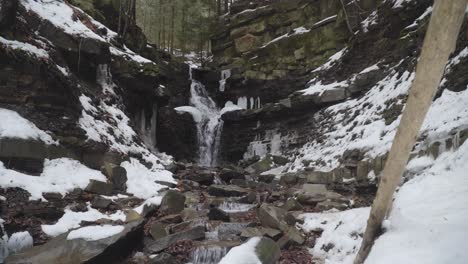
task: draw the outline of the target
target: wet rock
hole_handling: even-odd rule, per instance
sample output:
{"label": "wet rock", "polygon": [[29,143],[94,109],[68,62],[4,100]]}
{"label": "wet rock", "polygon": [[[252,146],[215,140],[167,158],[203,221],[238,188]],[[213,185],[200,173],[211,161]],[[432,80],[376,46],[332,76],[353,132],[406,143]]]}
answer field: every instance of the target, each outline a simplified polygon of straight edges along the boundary
{"label": "wet rock", "polygon": [[269,155],[264,158],[247,167],[245,170],[249,173],[251,174],[258,175],[273,168],[274,162],[272,156]]}
{"label": "wet rock", "polygon": [[262,264],[276,264],[281,254],[279,246],[271,239],[270,238],[262,237],[260,241],[257,245],[255,249],[257,256]]}
{"label": "wet rock", "polygon": [[157,253],[167,248],[176,242],[182,240],[197,240],[205,238],[205,226],[197,226],[190,230],[173,234],[156,240],[151,242],[146,246],[145,250],[150,253]]}
{"label": "wet rock", "polygon": [[149,262],[147,263],[152,264],[182,264],[182,262],[180,261],[175,257],[167,253],[162,253],[157,255],[153,258],[150,258]]}
{"label": "wet rock", "polygon": [[282,208],[287,211],[298,211],[303,210],[303,206],[294,198],[289,198],[283,206]]}
{"label": "wet rock", "polygon": [[248,227],[243,229],[240,235],[241,238],[244,239],[261,236],[260,237],[266,236],[274,240],[278,240],[281,236],[282,232],[276,229],[265,227]]}
{"label": "wet rock", "polygon": [[234,179],[244,180],[245,178],[244,173],[240,170],[242,169],[237,169],[223,168],[219,174],[219,176],[224,182],[228,183],[232,181]]}
{"label": "wet rock", "polygon": [[169,214],[175,214],[179,213],[184,209],[185,205],[185,201],[186,199],[184,195],[179,192],[171,190],[167,191],[163,198],[161,202],[160,209],[163,212]]}
{"label": "wet rock", "polygon": [[258,181],[267,183],[271,183],[275,178],[275,175],[269,175],[271,174],[264,175],[262,174],[258,176]]}
{"label": "wet rock", "polygon": [[206,186],[213,184],[214,180],[214,176],[213,172],[207,170],[205,171],[198,171],[193,175],[191,175],[189,179],[202,185],[208,185]]}
{"label": "wet rock", "polygon": [[286,211],[280,208],[273,206],[265,204],[264,204],[259,208],[258,213],[258,217],[262,225],[263,226],[281,230],[287,225],[284,219],[286,215]]}
{"label": "wet rock", "polygon": [[238,202],[241,203],[252,204],[256,202],[257,202],[257,193],[255,192],[249,192],[247,195],[239,199]]}
{"label": "wet rock", "polygon": [[183,221],[181,215],[179,214],[171,214],[173,215],[169,215],[159,218],[159,220],[160,222],[170,224],[174,224],[181,223]]}
{"label": "wet rock", "polygon": [[105,162],[103,166],[101,167],[101,171],[109,180],[113,185],[115,189],[122,192],[126,191],[127,174],[126,169],[122,167],[109,162]]}
{"label": "wet rock", "polygon": [[118,234],[102,239],[94,241],[87,241],[83,239],[67,240],[68,233],[66,233],[54,238],[44,245],[34,247],[25,251],[11,256],[6,259],[7,263],[17,264],[32,263],[68,263],[72,264],[85,263],[90,263],[94,264],[103,263],[116,263],[132,252],[138,244],[138,241],[142,239],[144,222],[142,221],[137,221],[124,226],[124,230]]}
{"label": "wet rock", "polygon": [[280,184],[293,185],[297,183],[298,181],[298,176],[295,174],[291,173],[283,175],[280,179]]}
{"label": "wet rock", "polygon": [[161,181],[155,181],[155,183],[165,186],[169,187],[170,188],[174,188],[178,185],[176,184],[171,182]]}
{"label": "wet rock", "polygon": [[197,210],[192,208],[185,208],[180,214],[181,217],[183,221],[187,221],[197,219],[199,216],[199,214]]}
{"label": "wet rock", "polygon": [[96,196],[91,202],[91,207],[97,209],[105,209],[109,207],[111,205],[112,201],[104,198],[100,196]]}
{"label": "wet rock", "polygon": [[280,248],[283,248],[291,246],[296,246],[304,244],[305,240],[304,238],[298,230],[294,227],[289,227],[285,232],[284,230],[284,235],[279,239],[277,243]]}
{"label": "wet rock", "polygon": [[155,240],[162,238],[168,235],[168,233],[166,230],[166,225],[165,225],[160,222],[156,222],[151,225],[149,233],[150,233],[151,237]]}
{"label": "wet rock", "polygon": [[246,195],[250,192],[249,191],[243,188],[233,185],[212,185],[208,188],[208,192],[210,195],[217,196],[228,197],[237,196],[241,196]]}
{"label": "wet rock", "polygon": [[217,220],[225,222],[230,222],[230,218],[229,214],[225,212],[218,208],[211,208],[208,214],[208,218],[211,220]]}
{"label": "wet rock", "polygon": [[113,185],[109,183],[94,180],[90,180],[89,184],[88,185],[85,189],[85,191],[101,195],[105,195],[108,196],[112,195],[113,187]]}

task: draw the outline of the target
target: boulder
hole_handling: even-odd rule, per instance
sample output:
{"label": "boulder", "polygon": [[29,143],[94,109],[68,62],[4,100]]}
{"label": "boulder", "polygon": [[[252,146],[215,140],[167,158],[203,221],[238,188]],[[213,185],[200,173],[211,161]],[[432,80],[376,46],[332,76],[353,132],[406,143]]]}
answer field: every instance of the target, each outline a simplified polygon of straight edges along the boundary
{"label": "boulder", "polygon": [[273,175],[269,174],[265,175],[262,174],[258,176],[258,181],[267,183],[271,183],[275,178],[275,175]]}
{"label": "boulder", "polygon": [[101,167],[101,171],[109,180],[113,185],[116,190],[124,192],[126,191],[127,174],[126,169],[120,166],[113,164],[114,163],[105,162],[103,166]]}
{"label": "boulder", "polygon": [[264,204],[259,208],[258,213],[258,217],[262,225],[262,226],[276,229],[283,230],[287,225],[284,219],[286,215],[286,211],[280,208],[273,206],[265,204]]}
{"label": "boulder", "polygon": [[272,239],[264,237],[263,236],[256,246],[255,251],[257,255],[257,256],[262,264],[274,264],[278,261],[281,254],[279,246]]}
{"label": "boulder", "polygon": [[230,218],[229,214],[225,212],[218,208],[211,208],[208,214],[209,221],[210,220],[217,220],[225,222],[230,222]]}
{"label": "boulder", "polygon": [[280,184],[292,185],[296,184],[298,180],[298,176],[297,175],[292,173],[290,173],[283,175],[280,179]]}
{"label": "boulder", "polygon": [[171,182],[163,181],[155,181],[155,183],[165,186],[169,187],[170,188],[174,188],[178,185],[176,184]]}
{"label": "boulder", "polygon": [[110,183],[103,182],[95,180],[90,180],[90,181],[86,188],[85,187],[85,191],[96,194],[109,196],[112,195],[113,187],[114,186]]}
{"label": "boulder", "polygon": [[108,199],[106,199],[100,196],[96,196],[91,202],[91,207],[97,209],[105,209],[109,207],[111,205],[112,201]]}
{"label": "boulder", "polygon": [[281,231],[276,229],[265,227],[248,227],[243,229],[240,235],[242,239],[245,239],[255,237],[261,237],[265,236],[275,240],[279,239],[281,237],[282,233]]}
{"label": "boulder", "polygon": [[198,183],[202,185],[209,185],[213,184],[214,180],[214,173],[210,171],[196,171],[196,173],[189,178],[190,180]]}
{"label": "boulder", "polygon": [[155,240],[162,238],[168,235],[168,233],[166,229],[166,225],[165,225],[160,222],[156,222],[151,225],[149,233],[150,233],[151,237]]}
{"label": "boulder", "polygon": [[296,246],[304,244],[305,240],[304,238],[298,230],[294,227],[289,227],[288,229],[284,231],[284,235],[279,239],[277,243],[280,248],[283,248],[291,246]]}
{"label": "boulder", "polygon": [[268,155],[267,156],[260,160],[247,167],[245,170],[249,173],[251,174],[258,175],[273,168],[274,162],[272,156]]}
{"label": "boulder", "polygon": [[54,238],[44,245],[34,247],[30,249],[14,255],[10,256],[6,259],[6,263],[18,264],[22,263],[67,263],[71,264],[90,263],[116,263],[135,250],[138,243],[143,237],[143,233],[144,221],[137,221],[125,225],[123,231],[110,237],[93,241],[88,241],[82,238],[69,240],[67,239],[68,233],[63,234]]}
{"label": "boulder", "polygon": [[242,196],[246,195],[250,192],[249,191],[243,188],[233,185],[212,185],[208,188],[208,192],[210,195],[217,196],[227,197],[238,196]]}
{"label": "boulder", "polygon": [[177,214],[184,210],[185,205],[185,201],[186,199],[184,195],[177,191],[170,190],[166,192],[166,193],[162,199],[161,203],[160,208],[161,211],[167,214]]}
{"label": "boulder", "polygon": [[145,250],[149,253],[159,253],[173,244],[181,240],[197,240],[205,238],[205,226],[197,226],[189,230],[169,235],[151,242],[146,246]]}
{"label": "boulder", "polygon": [[294,198],[289,198],[282,207],[284,210],[289,211],[298,211],[303,210],[303,206]]}
{"label": "boulder", "polygon": [[219,174],[219,176],[223,181],[227,183],[231,182],[231,180],[236,179],[244,180],[245,178],[245,176],[243,172],[239,170],[231,169],[227,168],[223,168]]}
{"label": "boulder", "polygon": [[185,209],[181,211],[180,215],[183,221],[187,221],[192,220],[199,218],[199,214],[197,210],[192,208],[185,208]]}

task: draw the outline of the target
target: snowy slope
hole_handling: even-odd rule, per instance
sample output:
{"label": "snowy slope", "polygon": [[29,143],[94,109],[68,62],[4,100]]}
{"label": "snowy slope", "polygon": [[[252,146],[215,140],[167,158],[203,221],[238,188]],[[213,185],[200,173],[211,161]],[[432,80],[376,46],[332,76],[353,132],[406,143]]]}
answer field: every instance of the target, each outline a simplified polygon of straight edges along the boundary
{"label": "snowy slope", "polygon": [[[467,242],[468,232],[468,178],[465,173],[468,169],[468,142],[465,142],[458,150],[445,152],[435,161],[426,157],[422,157],[412,163],[425,163],[408,182],[403,185],[396,194],[393,209],[388,220],[384,224],[386,231],[376,242],[365,264],[391,264],[395,263],[416,264],[440,264],[444,263],[461,264],[465,263],[468,258],[468,252],[464,246]],[[341,212],[303,215],[305,222],[302,228],[307,231],[320,229],[324,231],[314,248],[309,251],[313,256],[324,261],[329,264],[343,264],[352,263],[361,242],[370,208],[360,208]]]}

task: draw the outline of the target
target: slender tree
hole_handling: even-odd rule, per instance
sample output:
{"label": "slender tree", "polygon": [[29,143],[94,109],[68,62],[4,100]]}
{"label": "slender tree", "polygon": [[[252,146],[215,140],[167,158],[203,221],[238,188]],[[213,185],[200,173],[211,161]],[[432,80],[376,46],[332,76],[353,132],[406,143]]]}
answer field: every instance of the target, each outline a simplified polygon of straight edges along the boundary
{"label": "slender tree", "polygon": [[400,182],[412,148],[415,143],[425,117],[442,78],[449,55],[453,52],[462,23],[468,0],[435,0],[433,11],[425,38],[420,58],[417,67],[415,79],[410,90],[408,100],[387,161],[382,176],[375,200],[374,200],[361,246],[354,263],[359,264],[363,263],[367,257],[376,238],[380,232],[382,222],[391,209],[392,199],[396,188]]}

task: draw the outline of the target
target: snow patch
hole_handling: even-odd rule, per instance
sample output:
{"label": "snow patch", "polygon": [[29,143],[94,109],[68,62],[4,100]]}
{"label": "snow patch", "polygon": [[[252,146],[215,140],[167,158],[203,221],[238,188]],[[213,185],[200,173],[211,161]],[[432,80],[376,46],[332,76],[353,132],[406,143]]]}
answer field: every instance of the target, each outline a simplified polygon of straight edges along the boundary
{"label": "snow patch", "polygon": [[87,208],[89,209],[85,212],[74,212],[67,208],[65,209],[65,213],[55,224],[51,225],[42,225],[42,231],[49,236],[54,237],[67,232],[72,229],[80,227],[80,223],[83,221],[87,221],[91,222],[95,221],[99,219],[107,219],[115,221],[125,221],[126,217],[123,211],[118,211],[111,215],[104,214],[95,209],[91,208],[91,206],[88,202]]}
{"label": "snow patch", "polygon": [[148,199],[159,195],[159,190],[167,187],[154,182],[156,181],[164,181],[174,183],[176,183],[172,176],[172,173],[166,170],[155,168],[148,169],[147,167],[140,163],[137,159],[131,158],[130,161],[125,161],[120,165],[127,170],[127,192],[133,194],[137,197],[143,199]]}
{"label": "snow patch", "polygon": [[220,264],[260,264],[262,263],[259,259],[255,251],[256,247],[261,240],[261,237],[255,237],[250,239],[245,243],[239,246],[232,248],[228,253],[219,263]]}
{"label": "snow patch", "polygon": [[61,159],[45,160],[44,165],[44,170],[40,176],[32,176],[12,170],[6,169],[1,161],[0,164],[0,186],[4,188],[13,188],[17,187],[28,191],[31,195],[29,200],[45,200],[42,195],[42,193],[49,192],[59,193],[64,195],[76,188],[84,189],[88,185],[90,180],[106,181],[106,177],[99,171],[90,169],[77,161],[66,158],[59,158]]}
{"label": "snow patch", "polygon": [[39,140],[47,144],[52,145],[52,144],[57,146],[58,142],[54,141],[50,135],[43,131],[38,128],[33,123],[19,115],[17,112],[11,110],[0,108],[0,138],[13,138],[28,139]]}
{"label": "snow patch", "polygon": [[28,43],[21,42],[13,40],[8,40],[0,36],[0,43],[4,46],[12,49],[25,51],[25,52],[35,56],[39,58],[44,58],[48,59],[49,55],[47,51],[43,49],[39,48]]}
{"label": "snow patch", "polygon": [[87,241],[95,241],[107,238],[116,235],[120,233],[124,230],[124,226],[118,225],[120,226],[104,225],[102,226],[89,226],[80,228],[72,231],[68,234],[67,239],[67,240],[82,239],[86,240]]}

